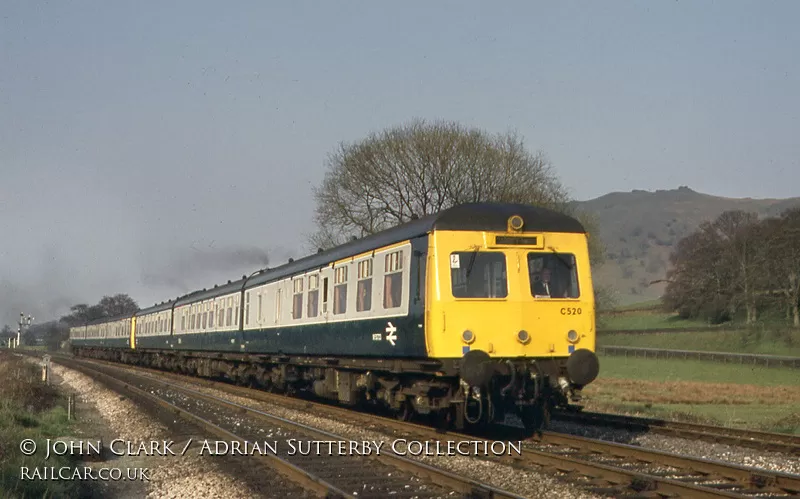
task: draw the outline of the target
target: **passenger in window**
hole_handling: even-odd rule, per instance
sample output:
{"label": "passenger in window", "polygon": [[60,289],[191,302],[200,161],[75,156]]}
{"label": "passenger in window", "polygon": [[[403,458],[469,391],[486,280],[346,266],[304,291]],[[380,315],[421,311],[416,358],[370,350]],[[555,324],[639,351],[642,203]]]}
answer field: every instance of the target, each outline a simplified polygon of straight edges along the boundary
{"label": "passenger in window", "polygon": [[551,276],[551,270],[545,267],[542,271],[540,275],[534,277],[534,296],[538,298],[548,298],[552,297],[551,292],[550,284]]}
{"label": "passenger in window", "polygon": [[358,295],[357,312],[366,311],[371,310],[371,278],[370,280],[366,280],[358,282]]}
{"label": "passenger in window", "polygon": [[554,280],[553,271],[548,267],[546,267],[542,270],[540,279],[534,281],[534,296],[538,298],[568,298],[568,291],[567,286],[563,279],[556,277]]}
{"label": "passenger in window", "polygon": [[402,292],[402,273],[399,272],[385,276],[384,285],[384,307],[386,309],[399,307],[401,306]]}

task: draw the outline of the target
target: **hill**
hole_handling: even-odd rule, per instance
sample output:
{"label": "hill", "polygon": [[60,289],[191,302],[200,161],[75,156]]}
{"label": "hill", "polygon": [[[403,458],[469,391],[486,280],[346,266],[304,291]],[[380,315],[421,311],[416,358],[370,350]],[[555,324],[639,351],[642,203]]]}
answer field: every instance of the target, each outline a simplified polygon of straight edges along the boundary
{"label": "hill", "polygon": [[776,216],[791,207],[800,205],[800,198],[777,199],[727,198],[700,193],[684,186],[671,190],[615,192],[590,200],[577,202],[579,208],[596,216],[606,252],[607,261],[593,271],[597,285],[609,285],[616,290],[620,305],[656,298],[663,293],[664,283],[650,285],[650,282],[665,278],[671,251],[679,240],[692,232],[704,221],[711,221],[727,210],[740,210],[757,213],[761,217]]}

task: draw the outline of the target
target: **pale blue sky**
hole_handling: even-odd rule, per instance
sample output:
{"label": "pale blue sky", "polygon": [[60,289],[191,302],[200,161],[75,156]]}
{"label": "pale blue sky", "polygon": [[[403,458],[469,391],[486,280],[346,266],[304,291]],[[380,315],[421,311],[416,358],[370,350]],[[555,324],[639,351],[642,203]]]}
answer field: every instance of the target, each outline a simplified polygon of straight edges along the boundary
{"label": "pale blue sky", "polygon": [[[325,156],[341,141],[355,141],[374,130],[420,118],[453,120],[493,132],[518,131],[531,149],[545,151],[576,199],[589,199],[609,192],[687,186],[702,192],[733,197],[787,197],[800,195],[800,62],[800,2],[667,1],[649,2],[262,2],[92,2],[5,0],[0,7],[0,292],[0,324],[14,318],[23,306],[54,316],[76,301],[96,302],[104,293],[129,292],[144,305],[173,296],[185,287],[206,286],[259,266],[249,262],[216,272],[208,263],[193,267],[193,254],[202,263],[217,251],[241,247],[265,249],[276,260],[302,256],[303,234],[310,229],[312,209],[311,187],[323,177]],[[154,279],[164,269],[175,271],[177,261],[194,275]]]}

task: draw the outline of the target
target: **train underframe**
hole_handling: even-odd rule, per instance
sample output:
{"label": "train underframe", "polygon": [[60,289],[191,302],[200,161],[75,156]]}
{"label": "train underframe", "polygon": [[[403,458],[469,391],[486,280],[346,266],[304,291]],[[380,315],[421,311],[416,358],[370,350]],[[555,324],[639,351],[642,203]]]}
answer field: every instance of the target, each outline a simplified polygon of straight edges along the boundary
{"label": "train underframe", "polygon": [[551,408],[580,400],[581,389],[595,378],[599,369],[596,355],[588,350],[579,350],[566,357],[536,359],[524,358],[503,359],[493,358],[479,350],[473,350],[460,359],[390,360],[227,354],[170,350],[122,349],[95,347],[73,347],[74,355],[225,381],[279,393],[310,395],[352,406],[372,405],[388,409],[400,419],[410,419],[418,415],[431,417],[439,426],[460,430],[482,428],[505,419],[508,413],[518,415],[527,431],[535,431],[547,426]]}

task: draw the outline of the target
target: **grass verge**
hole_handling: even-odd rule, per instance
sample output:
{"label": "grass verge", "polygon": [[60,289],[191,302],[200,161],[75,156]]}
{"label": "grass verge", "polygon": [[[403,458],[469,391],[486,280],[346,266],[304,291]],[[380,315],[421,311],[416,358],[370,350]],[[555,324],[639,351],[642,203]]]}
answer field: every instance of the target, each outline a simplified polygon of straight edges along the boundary
{"label": "grass verge", "polygon": [[[46,439],[54,439],[70,435],[72,429],[58,392],[53,387],[41,383],[41,371],[34,365],[6,352],[0,352],[0,408],[0,498],[24,498],[81,497],[81,483],[70,481],[31,480],[21,481],[21,467],[27,467],[30,471],[37,467],[76,467],[79,461],[70,456],[53,456],[44,461]],[[20,450],[20,443],[25,439],[36,440],[38,452],[31,456],[25,456]]]}
{"label": "grass verge", "polygon": [[800,387],[797,382],[798,370],[735,365],[692,360],[662,359],[636,359],[604,355],[601,359],[601,373],[598,379],[584,390],[587,398],[586,409],[660,417],[730,426],[800,434]]}
{"label": "grass verge", "polygon": [[700,319],[682,319],[678,315],[657,310],[638,310],[631,313],[602,313],[597,315],[598,327],[607,330],[634,330],[649,329],[702,328],[709,326],[708,322]]}
{"label": "grass verge", "polygon": [[597,337],[598,346],[622,346],[685,350],[712,351],[759,354],[787,356],[800,356],[800,332],[793,332],[787,329],[780,329],[768,330],[753,329],[749,330],[731,330],[684,332],[657,332],[642,334],[606,333],[599,333]]}

